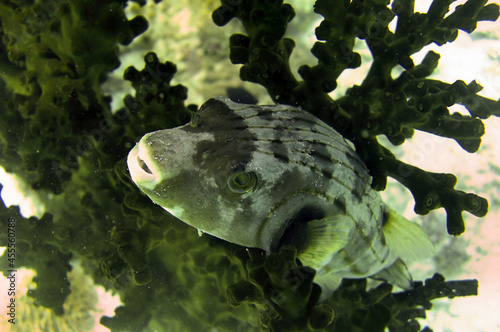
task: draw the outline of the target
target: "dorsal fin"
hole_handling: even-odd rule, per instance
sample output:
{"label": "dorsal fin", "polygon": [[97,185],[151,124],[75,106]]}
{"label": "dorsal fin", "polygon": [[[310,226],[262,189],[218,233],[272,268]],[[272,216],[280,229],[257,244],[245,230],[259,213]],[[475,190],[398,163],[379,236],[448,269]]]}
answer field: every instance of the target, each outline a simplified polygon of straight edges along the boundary
{"label": "dorsal fin", "polygon": [[387,206],[385,204],[386,214],[386,219],[384,222],[383,231],[387,244],[394,256],[401,258],[404,262],[408,263],[413,261],[426,259],[432,257],[435,252],[434,246],[428,237],[418,225],[408,220]]}

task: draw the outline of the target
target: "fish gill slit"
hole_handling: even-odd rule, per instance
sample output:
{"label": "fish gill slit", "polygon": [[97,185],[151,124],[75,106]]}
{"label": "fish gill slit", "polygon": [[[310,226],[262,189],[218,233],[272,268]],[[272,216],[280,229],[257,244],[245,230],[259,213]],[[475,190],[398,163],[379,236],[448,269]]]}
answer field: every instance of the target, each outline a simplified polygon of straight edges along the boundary
{"label": "fish gill slit", "polygon": [[260,224],[259,229],[258,227],[257,234],[258,238],[262,238],[262,233],[265,226],[280,207],[282,206],[289,200],[294,196],[302,194],[305,195],[312,195],[325,198],[327,200],[335,204],[335,198],[323,192],[315,190],[309,190],[299,189],[290,193],[274,205],[272,206],[270,210],[264,218],[264,219]]}

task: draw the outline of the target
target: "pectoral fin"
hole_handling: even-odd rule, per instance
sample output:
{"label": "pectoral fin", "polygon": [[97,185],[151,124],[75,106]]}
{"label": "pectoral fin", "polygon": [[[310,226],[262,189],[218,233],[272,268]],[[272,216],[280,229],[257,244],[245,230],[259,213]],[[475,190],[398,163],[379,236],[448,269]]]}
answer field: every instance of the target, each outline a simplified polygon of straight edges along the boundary
{"label": "pectoral fin", "polygon": [[315,276],[314,282],[320,286],[322,290],[320,301],[323,301],[330,297],[333,293],[339,286],[343,278],[333,273],[320,273]]}
{"label": "pectoral fin", "polygon": [[351,218],[345,215],[336,215],[314,220],[304,223],[302,230],[303,234],[300,238],[302,243],[297,243],[298,253],[298,257],[302,263],[315,269],[319,269],[328,263],[333,255],[346,246],[350,238],[350,233],[355,224]]}

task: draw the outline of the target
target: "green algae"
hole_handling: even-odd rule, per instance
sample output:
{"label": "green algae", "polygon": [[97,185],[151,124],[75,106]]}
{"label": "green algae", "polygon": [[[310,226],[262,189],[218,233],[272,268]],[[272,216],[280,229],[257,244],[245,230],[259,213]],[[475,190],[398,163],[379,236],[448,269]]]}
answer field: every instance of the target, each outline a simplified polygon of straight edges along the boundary
{"label": "green algae", "polygon": [[[411,292],[393,293],[390,284],[367,289],[366,280],[345,280],[328,301],[318,304],[320,288],[312,282],[315,271],[297,262],[293,247],[266,255],[263,251],[242,248],[205,235],[200,238],[195,230],[176,220],[140,193],[129,178],[125,162],[126,153],[144,133],[185,124],[197,107],[187,104],[187,87],[171,84],[178,67],[169,61],[160,60],[153,50],[144,56],[144,69],[128,68],[123,75],[136,92],[124,98],[124,107],[112,113],[110,100],[101,87],[107,75],[119,65],[118,44],[128,45],[148,27],[141,15],[129,20],[123,11],[127,1],[0,1],[0,6],[0,115],[0,164],[37,190],[47,211],[41,218],[24,218],[15,207],[0,206],[0,226],[5,230],[8,217],[17,219],[17,265],[37,271],[37,289],[29,294],[35,302],[61,316],[70,290],[68,275],[73,261],[78,260],[94,282],[120,295],[123,305],[115,310],[115,317],[104,317],[100,322],[114,331],[259,331],[384,331],[420,331],[417,317],[424,317],[434,298],[477,295],[477,281],[446,281],[439,274],[419,284]],[[457,181],[455,175],[430,173],[398,160],[376,137],[383,134],[392,144],[401,145],[417,130],[452,139],[470,153],[477,151],[483,131],[482,119],[500,114],[499,102],[479,96],[480,84],[460,81],[448,83],[428,78],[438,66],[439,54],[430,51],[420,64],[414,64],[410,56],[430,43],[442,45],[455,39],[458,29],[471,33],[479,20],[496,20],[499,6],[482,1],[470,0],[447,16],[450,1],[435,1],[427,13],[413,13],[413,1],[349,1],[317,0],[313,10],[324,18],[316,30],[318,41],[311,49],[318,65],[299,67],[300,81],[291,70],[289,59],[297,42],[284,36],[295,15],[293,7],[280,1],[224,0],[211,16],[217,25],[226,25],[233,17],[241,21],[247,34],[235,33],[229,39],[229,59],[235,64],[241,64],[240,79],[263,85],[275,102],[300,106],[321,118],[353,142],[374,179],[373,188],[384,190],[389,175],[413,192],[416,213],[425,214],[442,207],[448,212],[447,231],[455,236],[465,230],[461,212],[465,210],[478,217],[486,215],[488,202],[479,196],[454,189]],[[335,100],[331,96],[341,72],[361,65],[362,57],[356,52],[355,42],[365,41],[374,59],[362,84],[352,87]],[[470,115],[450,114],[448,107],[454,104],[465,105]],[[397,16],[398,23],[394,32],[388,28],[389,22]],[[401,73],[392,78],[392,69],[400,65]],[[1,236],[0,245],[6,245],[6,237]],[[1,269],[7,271],[3,255]]]}

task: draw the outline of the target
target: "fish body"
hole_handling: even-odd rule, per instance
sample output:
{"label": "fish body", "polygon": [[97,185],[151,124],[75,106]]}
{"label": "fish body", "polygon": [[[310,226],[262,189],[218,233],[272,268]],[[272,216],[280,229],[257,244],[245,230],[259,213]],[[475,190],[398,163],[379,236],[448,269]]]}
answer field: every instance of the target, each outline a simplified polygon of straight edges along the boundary
{"label": "fish body", "polygon": [[130,152],[127,161],[132,180],[154,202],[176,217],[201,231],[242,246],[261,248],[271,253],[286,243],[297,247],[299,260],[317,270],[315,279],[327,292],[336,289],[342,277],[361,278],[377,274],[405,288],[411,287],[411,279],[401,259],[429,256],[432,245],[418,227],[392,212],[383,202],[378,192],[370,188],[371,177],[353,147],[335,130],[311,114],[299,108],[286,105],[261,106],[235,103],[222,97],[209,99],[195,115],[190,123],[180,127],[153,132],[145,135]]}

